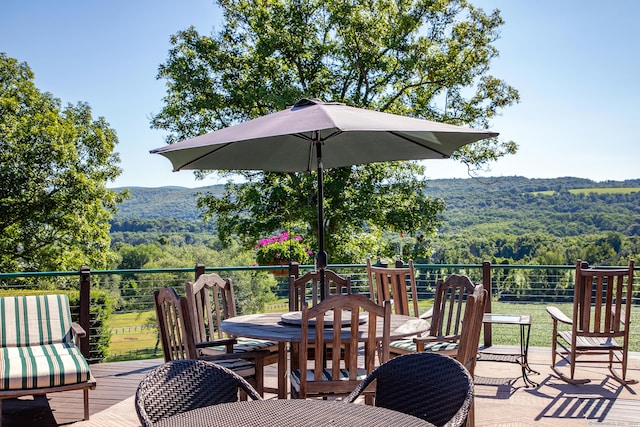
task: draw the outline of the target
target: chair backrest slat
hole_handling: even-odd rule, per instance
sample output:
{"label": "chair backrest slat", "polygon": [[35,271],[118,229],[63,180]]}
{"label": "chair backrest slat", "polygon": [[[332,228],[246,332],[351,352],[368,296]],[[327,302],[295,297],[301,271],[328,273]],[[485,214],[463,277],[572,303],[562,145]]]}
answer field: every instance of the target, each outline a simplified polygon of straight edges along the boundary
{"label": "chair backrest slat", "polygon": [[367,258],[367,268],[371,300],[381,305],[384,301],[392,301],[392,309],[393,313],[418,317],[418,300],[414,266],[412,260],[409,260],[408,267],[385,267],[372,265],[371,260]]}
{"label": "chair backrest slat", "polygon": [[456,359],[467,368],[471,375],[473,375],[477,358],[480,334],[482,328],[484,311],[488,296],[487,292],[481,284],[475,286],[473,293],[467,297],[462,325],[462,329],[460,337],[458,351]]}
{"label": "chair backrest slat", "polygon": [[452,274],[445,280],[438,280],[436,287],[434,301],[434,307],[429,335],[434,336],[447,336],[454,339],[460,335],[464,305],[469,295],[473,293],[476,287],[467,276],[456,274]]}
{"label": "chair backrest slat", "polygon": [[154,301],[157,319],[164,357],[165,363],[172,360],[189,359],[197,359],[197,354],[195,344],[193,337],[193,329],[191,323],[187,301],[185,297],[180,297],[174,289],[170,287],[164,287],[154,292]]}
{"label": "chair backrest slat", "polygon": [[[300,371],[300,395],[304,398],[308,393],[315,394],[327,393],[348,394],[357,386],[359,342],[365,341],[364,369],[368,373],[374,370],[377,342],[381,343],[382,362],[388,360],[389,354],[391,306],[387,303],[380,305],[361,295],[349,294],[345,295],[331,295],[312,307],[302,306],[301,339],[298,364]],[[313,381],[309,380],[306,369],[308,349],[315,345],[313,369],[314,369]],[[331,381],[321,380],[324,367],[331,365]],[[348,369],[350,382],[340,378],[340,369]],[[331,351],[322,351],[323,343],[332,343]],[[361,324],[361,315],[366,316],[366,322]],[[346,319],[351,324],[345,325]]]}
{"label": "chair backrest slat", "polygon": [[[308,304],[315,306],[319,301],[319,294],[320,272],[316,270],[305,273],[303,276],[297,278],[294,276],[289,276],[289,311],[300,311],[303,305]],[[333,271],[324,269],[325,279],[325,295],[342,294],[351,294],[351,277],[344,278]],[[310,299],[308,293],[310,290]]]}
{"label": "chair backrest slat", "polygon": [[188,282],[185,285],[185,295],[188,302],[192,325],[194,325],[194,341],[200,342],[212,341],[224,338],[223,334],[218,327],[222,320],[228,319],[236,316],[236,310],[234,293],[232,280],[229,277],[224,279],[217,274],[201,274],[194,283]]}
{"label": "chair backrest slat", "polygon": [[631,260],[628,268],[619,269],[590,268],[579,260],[576,264],[576,275],[574,295],[574,306],[573,331],[576,336],[597,336],[604,337],[609,336],[613,337],[626,335],[628,329],[623,321],[630,319],[633,287],[633,272],[634,264]]}

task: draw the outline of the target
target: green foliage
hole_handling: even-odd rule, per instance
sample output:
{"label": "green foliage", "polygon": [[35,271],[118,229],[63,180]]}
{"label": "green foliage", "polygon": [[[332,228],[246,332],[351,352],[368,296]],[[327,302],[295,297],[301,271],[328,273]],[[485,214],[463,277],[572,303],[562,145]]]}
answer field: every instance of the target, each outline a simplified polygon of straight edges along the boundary
{"label": "green foliage", "polygon": [[115,132],[102,117],[93,119],[89,105],[82,102],[62,108],[60,100],[47,93],[40,92],[33,83],[33,74],[27,65],[0,53],[0,175],[2,182],[0,189],[0,271],[57,270],[74,270],[83,264],[100,268],[108,265],[112,255],[109,249],[109,221],[116,210],[116,205],[125,197],[125,192],[117,193],[106,188],[106,184],[120,175],[120,169],[114,165],[120,160],[114,150],[117,139]]}
{"label": "green foliage", "polygon": [[[114,309],[114,303],[115,299],[112,293],[96,289],[92,289],[90,296],[90,311],[89,315],[90,331],[86,331],[89,335],[89,347],[90,357],[92,361],[103,361],[109,356],[108,352],[111,336],[111,329],[109,325],[109,320]],[[77,320],[79,317],[79,292],[70,292],[69,296],[72,314]]]}
{"label": "green foliage", "polygon": [[[113,303],[114,299],[111,293],[94,289],[91,290],[90,299],[89,325],[90,331],[86,331],[89,336],[89,346],[90,358],[92,362],[98,361],[102,361],[108,357],[108,351],[110,343],[110,330],[109,321],[113,308]],[[0,296],[45,295],[55,293],[68,294],[72,321],[79,322],[80,295],[78,291],[64,291],[48,289],[47,290],[37,289],[16,289],[15,287],[8,289],[0,289]]]}
{"label": "green foliage", "polygon": [[302,236],[292,236],[287,232],[282,232],[281,234],[262,239],[255,246],[256,256],[256,260],[259,265],[275,265],[288,264],[291,262],[297,262],[303,264],[307,264],[310,259],[311,252],[302,241]]}
{"label": "green foliage", "polygon": [[[214,247],[208,247],[201,244],[177,246],[156,244],[134,245],[123,244],[118,246],[119,262],[113,268],[120,269],[151,269],[174,268],[190,268],[201,263],[207,267],[246,266],[254,264],[254,251],[242,248],[236,242],[224,250]],[[144,287],[153,284],[157,287],[163,285],[180,287],[189,280],[193,280],[193,273],[184,273],[178,279],[174,273],[132,273],[122,273],[119,278],[115,278],[108,284],[109,289],[119,290],[120,298],[116,304],[119,310],[134,309],[152,309],[152,304],[148,297],[150,292]],[[266,303],[276,298],[271,289],[277,284],[271,275],[263,271],[240,271],[218,272],[224,277],[230,277],[234,284],[234,291],[238,305],[238,311],[246,314],[262,311]]]}
{"label": "green foliage", "polygon": [[[402,251],[403,259],[412,258],[417,262],[456,263],[481,262],[488,259],[494,263],[530,263],[544,265],[573,265],[577,257],[594,264],[625,264],[629,258],[638,259],[640,252],[640,192],[616,191],[612,193],[593,191],[583,195],[575,194],[573,190],[607,188],[623,189],[639,187],[640,180],[596,183],[590,180],[573,178],[533,179],[518,177],[432,180],[425,192],[435,200],[443,200],[447,207],[436,236],[405,232],[403,237],[386,225],[361,227],[350,230],[332,230],[332,237],[340,242],[340,255],[331,258],[331,263],[343,259],[361,263],[368,257],[391,259]],[[161,235],[170,235],[170,246],[190,246],[186,239],[190,232],[166,234],[161,224],[172,224],[169,220],[154,219],[159,228],[129,234],[123,241],[133,245],[144,243],[156,245]],[[205,242],[211,249],[222,250],[222,245],[213,236],[194,232],[189,240],[194,246]],[[300,235],[302,228],[288,227],[301,213],[295,210],[296,214],[283,213],[282,228],[293,230]],[[131,208],[135,213],[137,204],[147,203],[144,199],[138,200],[132,191]],[[148,214],[153,218],[163,217],[161,204]],[[364,209],[373,202],[363,193],[364,200],[356,207]],[[170,200],[179,189],[163,188]],[[196,229],[203,224],[199,221],[180,227]],[[196,202],[195,197],[191,195],[191,205],[195,210]],[[539,195],[540,191],[550,191],[549,195]],[[311,237],[305,237],[305,242],[314,242]],[[229,240],[237,243],[238,239],[234,237]]]}
{"label": "green foliage", "polygon": [[[174,142],[285,108],[303,97],[315,97],[373,109],[456,124],[487,127],[491,118],[520,99],[517,91],[503,81],[489,74],[490,62],[499,54],[493,45],[503,21],[497,10],[488,14],[464,1],[424,1],[397,2],[386,0],[353,4],[339,0],[247,2],[219,1],[224,14],[223,30],[212,36],[201,36],[193,27],[172,36],[168,60],[159,68],[159,78],[167,80],[165,106],[152,120],[152,127],[168,131],[167,143]],[[357,236],[362,229],[383,232],[404,232],[412,236],[428,236],[436,229],[443,202],[425,196],[422,167],[414,163],[393,163],[332,169],[325,175],[326,249],[330,254],[330,262],[350,262]],[[289,174],[233,171],[243,178],[244,185],[229,185],[222,197],[211,196],[200,199],[199,206],[206,210],[206,218],[216,218],[218,234],[225,245],[238,235],[247,248],[261,236],[291,228],[310,242],[317,242],[316,174]],[[515,151],[515,144],[494,139],[471,145],[455,155],[473,169]],[[372,255],[380,246],[374,245],[365,249]]]}

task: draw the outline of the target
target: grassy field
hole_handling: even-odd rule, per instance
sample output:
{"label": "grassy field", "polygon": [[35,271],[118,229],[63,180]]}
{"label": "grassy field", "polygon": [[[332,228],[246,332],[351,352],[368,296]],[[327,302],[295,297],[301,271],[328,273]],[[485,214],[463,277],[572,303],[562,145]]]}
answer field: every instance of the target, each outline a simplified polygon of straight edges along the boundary
{"label": "grassy field", "polygon": [[155,317],[155,313],[152,309],[148,311],[118,314],[113,314],[110,319],[109,323],[111,330],[111,337],[109,349],[109,360],[120,360],[143,359],[154,357],[161,357],[162,353],[161,347],[155,350],[157,338],[157,330]]}
{"label": "grassy field", "polygon": [[[590,193],[603,194],[627,194],[635,192],[640,192],[640,187],[592,187],[594,188],[575,189],[567,190],[573,194],[586,194]],[[551,196],[557,192],[553,190],[544,191],[535,192],[532,194],[539,195],[547,195]]]}
{"label": "grassy field", "polygon": [[[161,348],[154,352],[157,339],[157,332],[155,326],[155,314],[152,310],[138,313],[114,314],[110,320],[111,331],[110,360],[161,357]],[[545,310],[546,304],[535,303],[508,303],[492,301],[492,312],[502,314],[529,314],[532,318],[532,324],[530,338],[530,347],[551,347],[552,320]],[[520,337],[518,327],[511,325],[494,325],[492,327],[492,340],[494,345],[507,345],[518,346]],[[640,320],[632,324],[631,351],[640,351]],[[266,310],[271,312],[285,311],[288,303],[286,299],[270,305]],[[570,317],[572,309],[572,304],[554,304]],[[431,306],[432,301],[420,301],[420,313],[425,311]],[[640,319],[640,307],[632,307],[632,319]],[[479,342],[484,343],[482,335]],[[151,321],[152,327],[148,327]]]}

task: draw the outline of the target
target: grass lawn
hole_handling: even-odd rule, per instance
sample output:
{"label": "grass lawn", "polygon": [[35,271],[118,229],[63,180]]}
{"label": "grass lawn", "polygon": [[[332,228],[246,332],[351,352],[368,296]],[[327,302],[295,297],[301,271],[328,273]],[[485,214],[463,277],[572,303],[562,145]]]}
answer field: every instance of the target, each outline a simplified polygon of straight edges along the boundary
{"label": "grass lawn", "polygon": [[156,352],[157,331],[154,310],[147,311],[117,314],[112,314],[109,323],[111,331],[111,337],[109,349],[109,361],[122,360],[145,359],[155,357],[162,357],[162,350],[160,346]]}
{"label": "grass lawn", "polygon": [[[111,329],[110,360],[131,359],[143,359],[162,356],[161,346],[154,352],[158,335],[155,326],[155,314],[153,310],[141,312],[118,314],[113,314],[109,322]],[[551,339],[552,321],[545,308],[548,304],[538,303],[509,303],[492,301],[492,312],[502,314],[529,314],[532,318],[532,323],[529,346],[534,347],[551,347]],[[520,346],[519,327],[512,325],[501,325],[493,324],[492,329],[492,341],[494,345],[503,345]],[[635,321],[632,325],[630,351],[640,351],[640,321]],[[265,311],[269,312],[286,311],[288,304],[288,300],[282,299],[268,306]],[[554,304],[570,317],[572,310],[572,304]],[[421,314],[431,306],[432,301],[421,301],[419,305]],[[640,307],[632,307],[632,318],[640,319]],[[480,343],[484,343],[484,338],[480,337]]]}

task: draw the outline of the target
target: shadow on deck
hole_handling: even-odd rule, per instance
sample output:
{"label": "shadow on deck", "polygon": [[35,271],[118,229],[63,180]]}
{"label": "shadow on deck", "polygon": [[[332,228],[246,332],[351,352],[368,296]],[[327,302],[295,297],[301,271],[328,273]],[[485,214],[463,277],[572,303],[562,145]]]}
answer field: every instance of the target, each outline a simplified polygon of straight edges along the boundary
{"label": "shadow on deck", "polygon": [[[487,385],[476,385],[476,425],[489,427],[528,426],[638,426],[637,415],[640,411],[640,385],[622,386],[610,377],[606,368],[590,365],[579,367],[580,374],[592,378],[592,383],[580,386],[573,386],[558,379],[549,368],[550,356],[548,348],[531,348],[529,360],[532,369],[541,373],[529,377],[540,385],[536,387],[526,387],[520,375],[519,364],[490,361],[479,361],[475,372]],[[91,421],[82,423],[82,392],[55,393],[35,398],[14,399],[5,401],[3,411],[3,427],[26,426],[68,426],[83,427],[116,425],[120,427],[139,426],[133,405],[132,397],[141,378],[151,369],[162,362],[158,359],[150,360],[110,363],[91,365],[98,384],[96,390],[90,392]],[[629,366],[628,377],[640,380],[640,354],[633,354]],[[275,386],[276,369],[273,364],[265,368],[266,384]],[[505,353],[517,351],[517,348],[493,346],[490,350]]]}

